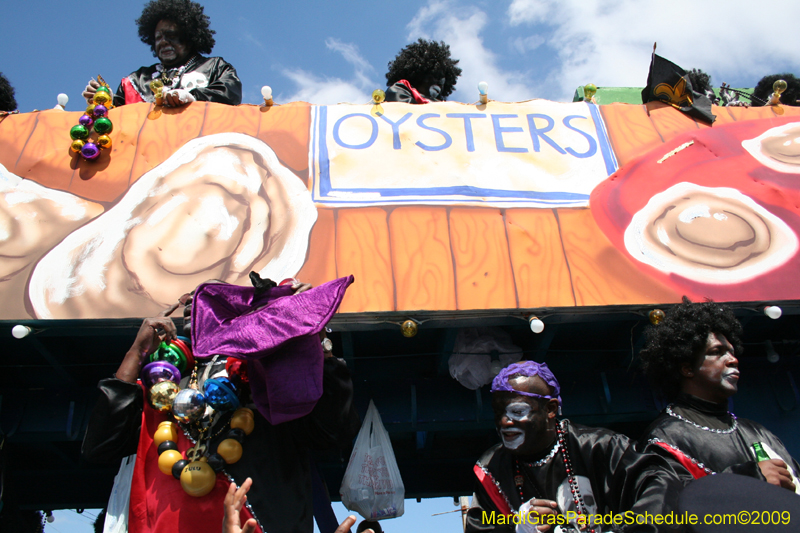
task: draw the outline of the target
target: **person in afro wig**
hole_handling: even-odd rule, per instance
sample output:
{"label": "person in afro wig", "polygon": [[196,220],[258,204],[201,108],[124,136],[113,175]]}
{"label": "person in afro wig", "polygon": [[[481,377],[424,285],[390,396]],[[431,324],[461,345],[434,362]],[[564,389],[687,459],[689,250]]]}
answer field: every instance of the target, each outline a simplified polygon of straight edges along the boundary
{"label": "person in afro wig", "polygon": [[386,102],[424,103],[446,100],[455,88],[456,82],[462,71],[457,65],[460,61],[452,59],[449,46],[443,42],[430,41],[420,38],[419,40],[404,47],[396,57],[388,64]]}
{"label": "person in afro wig", "polygon": [[[147,67],[142,67],[122,80],[113,98],[113,104],[117,106],[140,102],[155,103],[156,97],[150,83],[158,79],[163,85],[163,99],[159,103],[169,107],[179,107],[195,101],[207,101],[233,105],[240,105],[242,97],[242,85],[233,66],[218,57],[204,57],[200,54],[210,54],[215,44],[214,32],[210,27],[209,18],[204,12],[203,6],[190,0],[153,0],[146,4],[137,22],[139,37],[143,43],[149,45],[153,54],[161,62]],[[92,79],[82,94],[90,104],[100,84]]]}
{"label": "person in afro wig", "polygon": [[0,112],[11,112],[17,110],[17,103],[15,99],[15,90],[6,77],[0,71]]}

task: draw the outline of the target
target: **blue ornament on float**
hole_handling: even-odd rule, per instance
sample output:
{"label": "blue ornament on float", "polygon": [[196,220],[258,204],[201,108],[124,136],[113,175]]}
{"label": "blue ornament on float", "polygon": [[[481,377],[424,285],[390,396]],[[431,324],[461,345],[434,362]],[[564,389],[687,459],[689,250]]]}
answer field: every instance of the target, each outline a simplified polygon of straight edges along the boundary
{"label": "blue ornament on float", "polygon": [[214,409],[218,411],[226,411],[233,410],[239,407],[239,400],[236,394],[236,389],[227,377],[206,379],[203,386],[207,403]]}

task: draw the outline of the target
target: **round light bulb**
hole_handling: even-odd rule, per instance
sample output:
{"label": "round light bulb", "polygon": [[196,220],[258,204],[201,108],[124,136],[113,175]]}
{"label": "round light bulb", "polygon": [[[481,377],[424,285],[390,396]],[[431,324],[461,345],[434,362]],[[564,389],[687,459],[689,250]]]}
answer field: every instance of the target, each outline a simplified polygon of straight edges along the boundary
{"label": "round light bulb", "polygon": [[52,523],[55,521],[55,517],[51,514],[53,513],[48,511],[46,515],[46,520],[48,523]]}
{"label": "round light bulb", "polygon": [[781,317],[782,313],[782,309],[777,306],[766,306],[763,311],[765,315],[772,319],[777,319]]}
{"label": "round light bulb", "polygon": [[66,106],[69,100],[69,99],[68,95],[64,93],[60,93],[57,97],[57,101],[58,105],[63,106],[61,107]]}
{"label": "round light bulb", "polygon": [[530,328],[533,333],[539,334],[544,330],[545,326],[542,320],[534,316],[529,318],[529,322]]}
{"label": "round light bulb", "polygon": [[479,94],[483,95],[487,95],[488,93],[488,83],[484,81],[482,81],[478,83],[478,88]]}
{"label": "round light bulb", "polygon": [[32,330],[30,327],[22,325],[15,325],[12,329],[12,336],[17,339],[21,339],[25,337],[30,334]]}
{"label": "round light bulb", "polygon": [[269,86],[264,85],[261,89],[261,93],[264,99],[268,100],[272,98],[272,90],[270,86]]}

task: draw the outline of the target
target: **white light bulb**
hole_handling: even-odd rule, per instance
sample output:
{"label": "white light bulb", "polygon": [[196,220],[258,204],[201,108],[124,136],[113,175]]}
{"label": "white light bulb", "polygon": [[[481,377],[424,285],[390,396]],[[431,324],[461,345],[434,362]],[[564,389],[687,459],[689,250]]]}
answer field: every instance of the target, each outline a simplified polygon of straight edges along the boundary
{"label": "white light bulb", "polygon": [[261,89],[261,93],[264,99],[268,100],[272,98],[272,90],[270,86],[263,86]]}
{"label": "white light bulb", "polygon": [[763,311],[765,315],[772,319],[777,319],[781,317],[782,313],[782,309],[777,306],[766,306]]}
{"label": "white light bulb", "polygon": [[531,331],[537,334],[541,333],[544,329],[545,325],[544,325],[543,321],[536,317],[530,317],[529,322],[530,327]]}
{"label": "white light bulb", "polygon": [[15,325],[12,329],[12,336],[17,339],[21,339],[25,337],[30,334],[32,330],[30,327],[22,325]]}
{"label": "white light bulb", "polygon": [[55,521],[55,517],[53,516],[52,512],[48,511],[46,514],[46,520],[48,523],[52,523]]}
{"label": "white light bulb", "polygon": [[483,95],[487,95],[488,93],[488,83],[484,81],[478,82],[478,86],[479,94]]}
{"label": "white light bulb", "polygon": [[69,99],[68,95],[64,93],[60,93],[59,95],[58,93],[57,99],[58,105],[63,106],[61,107],[66,106],[69,100]]}

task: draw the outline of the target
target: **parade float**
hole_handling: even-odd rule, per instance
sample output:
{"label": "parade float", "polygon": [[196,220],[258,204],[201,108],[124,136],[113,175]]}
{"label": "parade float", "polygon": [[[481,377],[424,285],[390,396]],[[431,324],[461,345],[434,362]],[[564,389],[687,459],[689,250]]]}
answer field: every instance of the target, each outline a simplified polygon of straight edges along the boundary
{"label": "parade float", "polygon": [[[332,105],[289,104],[228,106],[198,101],[177,110],[143,103],[85,113],[50,111],[7,115],[0,120],[0,324],[3,328],[0,427],[6,443],[7,477],[36,509],[103,507],[115,470],[82,464],[78,454],[98,380],[113,373],[139,324],[208,278],[244,285],[251,270],[271,279],[295,278],[316,285],[351,274],[356,277],[330,327],[336,354],[345,358],[353,373],[360,412],[373,399],[392,438],[408,497],[455,496],[471,493],[471,464],[496,438],[485,376],[468,371],[481,366],[491,372],[514,357],[547,361],[562,382],[565,416],[583,423],[612,427],[636,436],[663,406],[634,370],[644,328],[684,296],[732,303],[744,324],[746,349],[736,412],[767,424],[797,455],[797,368],[800,253],[800,109],[786,106],[712,107],[715,123],[697,120],[664,103],[614,104],[610,98],[566,103],[537,100],[522,102]],[[346,465],[338,455],[317,457],[330,487],[337,487]],[[495,348],[473,353],[466,330],[494,339]]]}

